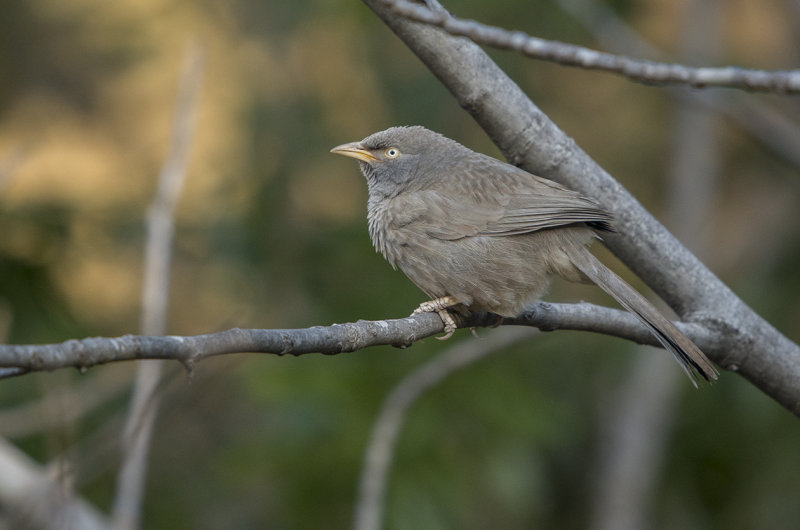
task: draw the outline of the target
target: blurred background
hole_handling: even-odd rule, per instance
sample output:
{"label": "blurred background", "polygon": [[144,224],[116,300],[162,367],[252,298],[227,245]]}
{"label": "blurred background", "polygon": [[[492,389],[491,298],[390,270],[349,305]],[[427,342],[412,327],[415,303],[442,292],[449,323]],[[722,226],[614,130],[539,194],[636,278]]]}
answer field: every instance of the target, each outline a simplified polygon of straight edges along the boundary
{"label": "blurred background", "polygon": [[[4,0],[0,28],[0,340],[11,343],[45,343],[96,335],[111,336],[139,332],[146,213],[168,150],[184,56],[199,45],[206,55],[185,187],[177,214],[168,326],[169,334],[200,334],[234,327],[284,328],[406,316],[425,296],[374,252],[366,230],[366,187],[355,163],[327,153],[331,147],[398,124],[421,124],[495,157],[501,154],[433,76],[361,2],[336,1]],[[414,403],[400,436],[387,492],[385,528],[727,528],[794,528],[800,518],[800,428],[795,417],[740,378],[724,372],[716,386],[695,391],[664,352],[590,334],[556,331],[495,354],[449,377]],[[489,52],[549,116],[689,245],[751,306],[793,340],[800,341],[800,223],[800,106],[796,97],[649,87],[613,76],[528,60],[512,53]],[[420,365],[460,341],[475,341],[463,330],[445,344],[429,339],[406,350],[379,347],[340,356],[233,355],[200,362],[190,379],[177,363],[167,366],[150,458],[142,520],[145,528],[342,528],[351,524],[361,464],[373,422],[388,391]],[[545,37],[648,58],[771,69],[793,69],[800,59],[800,7],[790,0],[737,1],[667,0],[569,1],[467,0],[446,3],[455,14]],[[68,486],[103,513],[111,510],[122,435],[136,363],[95,367],[84,374],[68,370],[0,381],[0,436],[51,473],[68,468]],[[609,302],[596,288],[555,283],[548,300]],[[1,520],[25,527],[27,509],[0,491]],[[598,245],[598,255],[642,289],[642,285]],[[634,471],[619,471],[645,448]],[[626,505],[614,488],[637,492]]]}

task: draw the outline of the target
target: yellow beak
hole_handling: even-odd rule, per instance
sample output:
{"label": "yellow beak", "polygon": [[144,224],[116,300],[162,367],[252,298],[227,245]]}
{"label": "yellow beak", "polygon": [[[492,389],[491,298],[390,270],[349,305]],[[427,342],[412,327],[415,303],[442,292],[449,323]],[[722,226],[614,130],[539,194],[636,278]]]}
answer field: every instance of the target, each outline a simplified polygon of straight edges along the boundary
{"label": "yellow beak", "polygon": [[371,163],[378,160],[373,154],[363,148],[360,143],[356,142],[344,144],[334,147],[330,152],[353,158],[367,163]]}

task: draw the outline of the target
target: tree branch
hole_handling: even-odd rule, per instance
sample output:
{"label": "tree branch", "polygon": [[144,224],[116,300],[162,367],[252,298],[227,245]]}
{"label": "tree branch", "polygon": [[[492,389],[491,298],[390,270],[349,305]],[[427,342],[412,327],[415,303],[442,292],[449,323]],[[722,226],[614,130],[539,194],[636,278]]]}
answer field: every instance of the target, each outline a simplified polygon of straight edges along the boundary
{"label": "tree branch", "polygon": [[553,179],[594,198],[615,216],[618,233],[605,238],[607,246],[638,275],[682,317],[705,327],[714,337],[710,344],[701,346],[708,355],[724,368],[739,373],[795,414],[800,416],[800,349],[746,305],[706,267],[682,245],[613,178],[562,132],[476,44],[465,38],[453,36],[438,28],[397,17],[383,0],[363,0],[367,5],[390,27],[439,79],[501,149],[509,161],[530,171]]}
{"label": "tree branch", "polygon": [[791,94],[800,94],[800,70],[768,71],[729,66],[725,67],[703,67],[697,68],[675,63],[667,63],[636,59],[625,56],[602,52],[575,45],[533,37],[521,31],[512,31],[471,20],[456,18],[441,10],[435,10],[404,0],[378,0],[395,14],[407,19],[441,28],[451,35],[467,37],[474,42],[492,47],[519,52],[526,56],[570,66],[616,73],[632,80],[650,84],[684,84],[696,87],[718,86],[760,91]]}
{"label": "tree branch", "polygon": [[[0,345],[0,368],[11,368],[25,372],[54,370],[71,367],[84,371],[93,366],[126,360],[163,359],[180,361],[190,372],[197,362],[212,356],[236,353],[260,353],[301,355],[315,353],[330,355],[355,351],[377,345],[388,345],[405,348],[417,341],[443,332],[443,323],[437,314],[425,313],[400,319],[356,322],[298,329],[233,329],[215,333],[192,336],[147,336],[127,335],[115,338],[93,337],[56,344],[30,345]],[[536,327],[544,331],[561,330],[589,331],[615,336],[643,344],[658,346],[657,341],[639,321],[628,312],[587,303],[559,304],[539,302],[518,317],[503,319],[503,325],[519,325]],[[702,348],[710,346],[713,336],[704,328],[696,324],[675,324]],[[495,315],[481,313],[462,320],[461,327],[495,326],[498,321]]]}

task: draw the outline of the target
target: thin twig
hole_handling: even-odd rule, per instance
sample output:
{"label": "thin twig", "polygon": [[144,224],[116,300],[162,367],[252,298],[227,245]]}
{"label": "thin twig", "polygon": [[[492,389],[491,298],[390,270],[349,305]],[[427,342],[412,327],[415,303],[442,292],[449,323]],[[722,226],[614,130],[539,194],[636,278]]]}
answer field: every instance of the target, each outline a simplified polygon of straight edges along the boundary
{"label": "thin twig", "polygon": [[[169,285],[169,271],[174,230],[174,215],[187,170],[190,147],[195,127],[196,113],[203,73],[204,53],[200,46],[195,45],[187,52],[178,98],[170,151],[158,180],[158,190],[148,214],[141,327],[144,334],[161,335],[166,331]],[[148,450],[159,403],[155,393],[162,371],[161,362],[147,362],[139,366],[132,399],[131,409],[123,435],[123,463],[117,479],[117,489],[112,518],[117,529],[138,529],[146,471]]]}
{"label": "thin twig", "polygon": [[383,516],[386,486],[396,443],[409,409],[427,390],[437,385],[457,371],[491,354],[505,349],[521,341],[529,339],[537,334],[531,330],[510,330],[503,333],[493,333],[485,339],[459,343],[420,367],[400,381],[386,397],[374,424],[366,452],[360,479],[353,526],[354,530],[376,530],[380,528]]}
{"label": "thin twig", "polygon": [[377,0],[392,10],[395,14],[414,21],[439,27],[452,35],[466,37],[479,44],[515,51],[530,57],[565,65],[616,73],[636,81],[651,84],[683,84],[695,87],[719,86],[778,93],[800,94],[800,70],[766,71],[731,66],[721,67],[703,67],[697,68],[675,63],[664,63],[637,59],[594,50],[580,46],[533,37],[521,31],[512,31],[470,20],[456,18],[441,10],[432,10],[422,5],[403,0]]}

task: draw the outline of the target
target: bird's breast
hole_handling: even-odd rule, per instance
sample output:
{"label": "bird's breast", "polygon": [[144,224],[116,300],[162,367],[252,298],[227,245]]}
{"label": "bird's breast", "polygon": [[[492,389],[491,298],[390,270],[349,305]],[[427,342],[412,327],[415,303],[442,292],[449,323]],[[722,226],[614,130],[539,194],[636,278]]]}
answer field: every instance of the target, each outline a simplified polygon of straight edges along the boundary
{"label": "bird's breast", "polygon": [[374,247],[379,252],[389,261],[393,268],[397,268],[398,252],[395,244],[393,240],[393,235],[389,228],[392,222],[392,215],[389,209],[389,203],[386,199],[379,201],[370,201],[368,208],[368,229]]}

